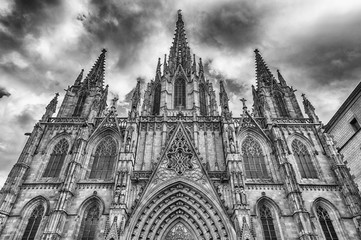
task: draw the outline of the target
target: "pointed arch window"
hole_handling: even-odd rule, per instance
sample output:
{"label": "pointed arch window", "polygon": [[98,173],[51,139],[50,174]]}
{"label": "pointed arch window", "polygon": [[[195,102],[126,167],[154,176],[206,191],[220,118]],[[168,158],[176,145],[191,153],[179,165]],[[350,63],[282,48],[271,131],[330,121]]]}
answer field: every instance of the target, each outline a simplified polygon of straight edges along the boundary
{"label": "pointed arch window", "polygon": [[200,107],[200,114],[203,115],[207,115],[207,110],[206,95],[206,91],[205,87],[203,83],[199,84],[199,91]]}
{"label": "pointed arch window", "polygon": [[252,137],[249,136],[243,141],[242,146],[242,151],[243,157],[246,176],[247,178],[254,179],[268,178],[268,173],[266,167],[265,161],[265,157],[263,153],[259,143],[252,138]]}
{"label": "pointed arch window", "polygon": [[100,210],[97,204],[93,204],[85,211],[83,219],[81,224],[80,231],[78,239],[81,240],[94,240],[96,235],[99,220],[100,216]]}
{"label": "pointed arch window", "polygon": [[65,139],[61,139],[55,146],[52,153],[51,153],[49,161],[45,170],[43,174],[43,177],[58,177],[62,168],[69,146],[68,141]]}
{"label": "pointed arch window", "polygon": [[175,81],[174,94],[174,106],[175,108],[180,107],[185,107],[186,105],[186,84],[184,79],[183,78],[179,78]]}
{"label": "pointed arch window", "polygon": [[272,216],[271,211],[267,206],[263,205],[262,205],[260,209],[260,217],[262,225],[263,231],[264,236],[265,240],[277,240],[277,237]]}
{"label": "pointed arch window", "polygon": [[317,213],[320,224],[323,232],[325,236],[326,240],[338,240],[338,238],[330,217],[328,213],[325,209],[320,206],[318,206],[317,209]]}
{"label": "pointed arch window", "polygon": [[289,115],[285,104],[284,99],[281,93],[277,91],[274,93],[274,97],[276,102],[277,107],[280,117],[288,117]]}
{"label": "pointed arch window", "polygon": [[87,94],[83,92],[83,93],[80,94],[73,114],[74,117],[78,117],[81,116],[81,115],[83,108],[87,95]]}
{"label": "pointed arch window", "polygon": [[292,143],[292,149],[302,178],[317,178],[317,173],[314,166],[312,162],[311,156],[308,151],[306,146],[300,141],[296,138]]}
{"label": "pointed arch window", "polygon": [[29,219],[24,233],[22,237],[22,240],[34,240],[38,230],[44,214],[44,208],[42,205],[38,205],[33,211]]}
{"label": "pointed arch window", "polygon": [[94,160],[92,166],[92,167],[89,178],[96,179],[101,179],[105,180],[111,178],[113,171],[114,166],[116,157],[116,144],[114,140],[109,136],[108,136],[100,142],[96,149],[94,156]]}
{"label": "pointed arch window", "polygon": [[153,115],[159,115],[160,109],[161,90],[161,85],[159,82],[155,88],[154,94],[153,111]]}

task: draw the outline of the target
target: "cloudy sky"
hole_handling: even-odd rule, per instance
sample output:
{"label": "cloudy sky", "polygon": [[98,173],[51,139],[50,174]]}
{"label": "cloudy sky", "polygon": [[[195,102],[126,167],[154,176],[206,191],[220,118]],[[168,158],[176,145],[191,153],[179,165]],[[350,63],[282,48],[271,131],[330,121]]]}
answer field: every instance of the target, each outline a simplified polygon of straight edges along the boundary
{"label": "cloudy sky", "polygon": [[298,90],[297,95],[305,92],[314,105],[322,121],[326,123],[361,79],[361,1],[285,1],[246,1],[214,0],[158,1],[152,0],[134,1],[96,0],[92,1],[32,0],[1,0],[0,6],[0,185],[2,186],[11,168],[15,164],[26,141],[24,133],[31,132],[34,125],[41,117],[47,104],[58,91],[62,100],[65,88],[73,83],[82,68],[88,71],[103,48],[107,48],[106,83],[110,85],[110,97],[119,96],[119,110],[124,114],[126,104],[124,98],[135,85],[137,77],[143,79],[147,82],[154,77],[157,59],[167,53],[171,45],[178,8],[182,10],[191,51],[204,60],[210,80],[216,83],[221,79],[225,79],[231,100],[231,105],[234,115],[239,115],[241,109],[238,99],[244,97],[248,99],[248,106],[252,105],[251,86],[255,82],[254,49],[258,48],[274,74],[278,68],[288,83]]}

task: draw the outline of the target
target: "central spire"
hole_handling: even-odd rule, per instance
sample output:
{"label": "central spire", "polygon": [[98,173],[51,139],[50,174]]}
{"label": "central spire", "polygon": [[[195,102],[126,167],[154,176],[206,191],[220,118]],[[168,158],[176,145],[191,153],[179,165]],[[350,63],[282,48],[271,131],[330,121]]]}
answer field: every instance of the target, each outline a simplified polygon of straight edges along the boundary
{"label": "central spire", "polygon": [[181,65],[187,73],[191,66],[191,59],[190,48],[189,48],[185,32],[183,19],[182,18],[181,10],[178,10],[178,15],[174,37],[172,45],[170,49],[169,60],[169,67],[172,73],[177,69],[178,65]]}

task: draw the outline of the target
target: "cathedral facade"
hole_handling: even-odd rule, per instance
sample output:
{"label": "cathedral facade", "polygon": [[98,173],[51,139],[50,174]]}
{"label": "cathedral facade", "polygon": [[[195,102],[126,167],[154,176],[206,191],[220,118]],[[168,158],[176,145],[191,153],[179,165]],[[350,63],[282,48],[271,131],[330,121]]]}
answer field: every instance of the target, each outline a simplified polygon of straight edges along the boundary
{"label": "cathedral facade", "polygon": [[83,80],[83,70],[66,92],[55,118],[58,94],[49,103],[42,118],[35,126],[17,162],[10,173],[0,195],[0,239],[24,239],[135,240],[142,239],[173,240],[177,239],[196,240],[201,239],[256,240],[320,239],[333,240],[361,239],[361,200],[359,191],[335,146],[331,137],[325,133],[312,105],[304,95],[303,102],[306,118],[302,112],[294,92],[279,72],[277,80],[268,68],[259,51],[255,49],[256,69],[256,86],[252,87],[254,104],[253,111],[249,110],[243,98],[239,105],[243,112],[240,117],[234,117],[229,109],[227,92],[223,82],[219,82],[219,98],[217,98],[211,82],[206,80],[201,59],[192,56],[187,41],[182,16],[179,11],[174,38],[168,57],[158,61],[155,79],[148,83],[142,94],[139,81],[134,90],[128,116],[122,117],[117,115],[117,98],[107,107],[108,86],[104,86],[104,69],[106,50],[102,52],[87,76]]}

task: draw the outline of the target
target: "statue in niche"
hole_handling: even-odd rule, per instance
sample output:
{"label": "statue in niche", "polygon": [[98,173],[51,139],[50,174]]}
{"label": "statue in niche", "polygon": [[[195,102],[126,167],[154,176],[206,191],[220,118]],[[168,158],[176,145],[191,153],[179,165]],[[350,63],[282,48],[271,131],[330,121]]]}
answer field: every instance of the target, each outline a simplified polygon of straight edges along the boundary
{"label": "statue in niche", "polygon": [[247,196],[246,194],[243,186],[241,186],[240,189],[240,196],[241,204],[247,204]]}
{"label": "statue in niche", "polygon": [[125,148],[125,152],[130,152],[130,147],[131,139],[129,136],[126,141]]}
{"label": "statue in niche", "polygon": [[230,138],[229,143],[230,151],[231,153],[235,153],[236,151],[235,145],[233,139],[234,138]]}
{"label": "statue in niche", "polygon": [[120,204],[124,204],[125,202],[126,188],[127,187],[123,185],[121,188],[120,192],[119,201]]}

